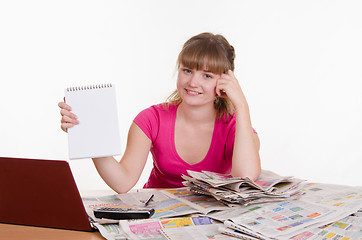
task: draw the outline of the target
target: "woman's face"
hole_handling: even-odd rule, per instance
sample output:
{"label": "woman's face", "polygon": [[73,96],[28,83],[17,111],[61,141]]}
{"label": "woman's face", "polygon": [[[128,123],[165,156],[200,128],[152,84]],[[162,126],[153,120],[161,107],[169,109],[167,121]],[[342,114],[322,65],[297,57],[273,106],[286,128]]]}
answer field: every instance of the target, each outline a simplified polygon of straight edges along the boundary
{"label": "woman's face", "polygon": [[191,69],[183,66],[180,66],[178,73],[177,86],[177,90],[184,103],[196,106],[198,105],[213,104],[216,93],[216,89],[217,81],[220,77],[220,75],[215,74],[209,71],[205,68],[202,70]]}

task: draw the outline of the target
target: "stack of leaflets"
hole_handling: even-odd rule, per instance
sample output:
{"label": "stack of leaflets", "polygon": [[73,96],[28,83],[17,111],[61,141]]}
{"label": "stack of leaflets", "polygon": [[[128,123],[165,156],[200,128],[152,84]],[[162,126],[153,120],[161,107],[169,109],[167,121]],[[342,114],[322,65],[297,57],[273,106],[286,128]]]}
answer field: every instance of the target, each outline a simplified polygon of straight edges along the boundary
{"label": "stack of leaflets", "polygon": [[227,174],[223,174],[206,171],[198,172],[188,170],[189,176],[183,175],[183,180],[187,180],[182,183],[193,191],[197,193],[209,195],[228,204],[242,204],[246,205],[258,203],[275,202],[279,201],[294,200],[298,199],[301,195],[304,184],[304,180],[299,179],[292,177],[282,177],[270,171],[262,170],[261,174],[258,179],[254,181],[248,178],[233,177]]}

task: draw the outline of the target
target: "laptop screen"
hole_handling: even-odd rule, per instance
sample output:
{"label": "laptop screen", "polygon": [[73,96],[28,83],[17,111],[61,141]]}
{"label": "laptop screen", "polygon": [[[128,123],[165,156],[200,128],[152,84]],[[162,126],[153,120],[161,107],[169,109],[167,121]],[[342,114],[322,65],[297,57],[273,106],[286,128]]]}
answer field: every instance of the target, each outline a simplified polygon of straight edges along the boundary
{"label": "laptop screen", "polygon": [[77,230],[92,231],[91,226],[70,168],[68,162],[64,161],[52,160],[9,158],[0,157],[0,222],[5,223],[60,228]]}

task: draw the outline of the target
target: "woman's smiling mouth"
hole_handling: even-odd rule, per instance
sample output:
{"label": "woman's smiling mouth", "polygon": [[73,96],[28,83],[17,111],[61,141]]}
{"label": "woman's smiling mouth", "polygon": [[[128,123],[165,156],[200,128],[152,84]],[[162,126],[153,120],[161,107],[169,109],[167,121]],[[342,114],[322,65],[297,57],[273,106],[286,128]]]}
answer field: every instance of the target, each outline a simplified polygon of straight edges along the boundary
{"label": "woman's smiling mouth", "polygon": [[187,89],[184,90],[190,95],[198,95],[202,94],[202,93],[195,91]]}

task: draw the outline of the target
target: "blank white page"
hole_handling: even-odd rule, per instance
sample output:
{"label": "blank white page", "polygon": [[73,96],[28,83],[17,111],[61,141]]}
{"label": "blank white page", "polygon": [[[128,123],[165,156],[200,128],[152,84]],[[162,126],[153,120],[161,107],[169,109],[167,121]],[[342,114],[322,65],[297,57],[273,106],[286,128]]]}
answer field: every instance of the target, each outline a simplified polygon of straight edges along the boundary
{"label": "blank white page", "polygon": [[67,104],[71,106],[72,112],[78,116],[79,124],[73,127],[68,129],[69,158],[72,159],[87,158],[112,156],[121,154],[119,129],[115,86],[111,84],[103,84],[101,85],[67,88],[65,91],[65,99]]}

